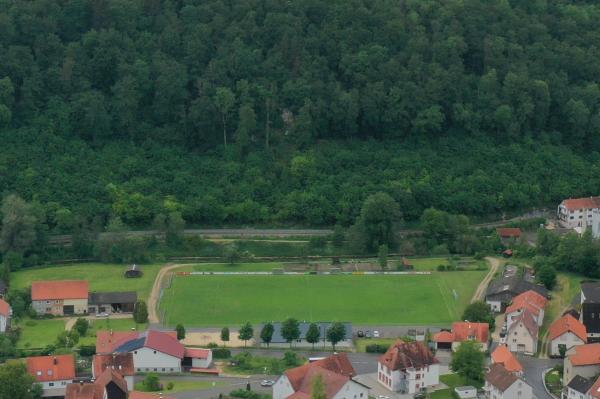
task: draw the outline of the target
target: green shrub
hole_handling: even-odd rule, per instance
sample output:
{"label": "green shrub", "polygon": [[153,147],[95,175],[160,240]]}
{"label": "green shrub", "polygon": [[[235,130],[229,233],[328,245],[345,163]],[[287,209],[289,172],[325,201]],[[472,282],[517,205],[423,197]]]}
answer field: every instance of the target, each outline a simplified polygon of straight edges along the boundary
{"label": "green shrub", "polygon": [[174,388],[174,384],[171,380],[167,385],[167,390],[172,390]]}
{"label": "green shrub", "polygon": [[92,356],[96,354],[96,349],[95,345],[83,345],[79,347],[80,351],[81,352],[79,352],[81,356]]}
{"label": "green shrub", "polygon": [[212,354],[214,359],[226,359],[231,357],[231,352],[229,349],[225,348],[213,348],[212,350]]}
{"label": "green shrub", "polygon": [[389,349],[389,345],[377,344],[368,344],[365,349],[367,353],[384,353]]}
{"label": "green shrub", "polygon": [[446,271],[446,265],[441,264],[437,266],[437,271]]}

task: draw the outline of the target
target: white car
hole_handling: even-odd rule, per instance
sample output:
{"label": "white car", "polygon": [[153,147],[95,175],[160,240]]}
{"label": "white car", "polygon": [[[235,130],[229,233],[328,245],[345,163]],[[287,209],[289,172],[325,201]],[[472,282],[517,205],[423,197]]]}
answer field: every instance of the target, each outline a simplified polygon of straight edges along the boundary
{"label": "white car", "polygon": [[95,316],[98,317],[109,317],[109,314],[105,312],[101,312],[103,313],[99,313]]}
{"label": "white car", "polygon": [[387,396],[383,395],[380,395],[376,398],[381,399],[391,399]]}
{"label": "white car", "polygon": [[263,387],[268,387],[273,386],[275,382],[271,380],[264,380],[259,384]]}
{"label": "white car", "polygon": [[378,330],[374,330],[373,333],[373,338],[379,338],[380,336],[380,334]]}

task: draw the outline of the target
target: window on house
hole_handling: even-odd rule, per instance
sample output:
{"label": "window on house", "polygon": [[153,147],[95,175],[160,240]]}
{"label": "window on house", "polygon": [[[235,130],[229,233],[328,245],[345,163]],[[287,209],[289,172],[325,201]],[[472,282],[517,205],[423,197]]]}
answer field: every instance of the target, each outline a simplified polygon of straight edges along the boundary
{"label": "window on house", "polygon": [[162,368],[162,372],[165,372],[165,368]]}
{"label": "window on house", "polygon": [[155,354],[158,352],[155,350],[152,352]]}
{"label": "window on house", "polygon": [[54,385],[54,383],[53,382],[49,382],[48,386],[49,385],[51,387],[55,386]]}

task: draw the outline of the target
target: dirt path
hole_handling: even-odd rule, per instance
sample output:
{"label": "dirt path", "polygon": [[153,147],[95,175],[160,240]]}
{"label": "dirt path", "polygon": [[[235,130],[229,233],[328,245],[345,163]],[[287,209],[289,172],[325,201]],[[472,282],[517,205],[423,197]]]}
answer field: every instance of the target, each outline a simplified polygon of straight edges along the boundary
{"label": "dirt path", "polygon": [[[112,314],[108,317],[86,316],[82,316],[82,318],[89,320],[106,320],[110,318],[111,319],[132,319],[134,315],[130,314],[124,313],[122,314]],[[70,318],[66,318],[65,331],[70,331],[76,323],[77,319],[76,317],[68,317]]]}
{"label": "dirt path", "polygon": [[[568,293],[570,289],[570,282],[568,278],[563,278],[559,277],[558,283],[560,286],[560,293],[555,293],[550,301],[558,301],[558,306],[559,312],[553,316],[554,318],[549,325],[550,325],[556,320],[561,317],[563,313],[570,309],[570,302],[572,298],[570,299],[561,295],[564,292]],[[548,358],[549,348],[549,332],[547,328],[541,340],[539,356],[541,358]]]}
{"label": "dirt path", "polygon": [[157,306],[163,279],[166,274],[174,269],[186,266],[189,266],[189,264],[169,264],[164,267],[160,269],[159,273],[158,273],[153,286],[147,303],[148,311],[148,319],[150,324],[156,324],[160,323]]}
{"label": "dirt path", "polygon": [[476,290],[472,298],[471,302],[475,302],[479,300],[483,300],[485,295],[486,290],[488,285],[493,278],[499,267],[501,262],[497,258],[487,257],[485,258],[490,265],[490,269],[488,273],[479,285]]}

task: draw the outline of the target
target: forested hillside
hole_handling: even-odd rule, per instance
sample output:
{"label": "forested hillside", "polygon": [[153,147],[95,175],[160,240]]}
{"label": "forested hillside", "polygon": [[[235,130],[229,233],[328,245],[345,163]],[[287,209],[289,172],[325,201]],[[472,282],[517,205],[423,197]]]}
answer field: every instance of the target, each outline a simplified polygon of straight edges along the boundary
{"label": "forested hillside", "polygon": [[380,190],[393,196],[406,220],[417,219],[427,206],[470,215],[486,215],[551,204],[563,197],[600,192],[599,154],[600,146],[600,7],[595,1],[497,0],[49,0],[18,1],[0,0],[0,186],[4,194],[13,192],[43,205],[49,227],[67,231],[81,218],[106,220],[115,215],[131,226],[147,226],[161,212],[180,211],[188,224],[223,224],[266,223],[310,225],[352,224],[366,196]]}

